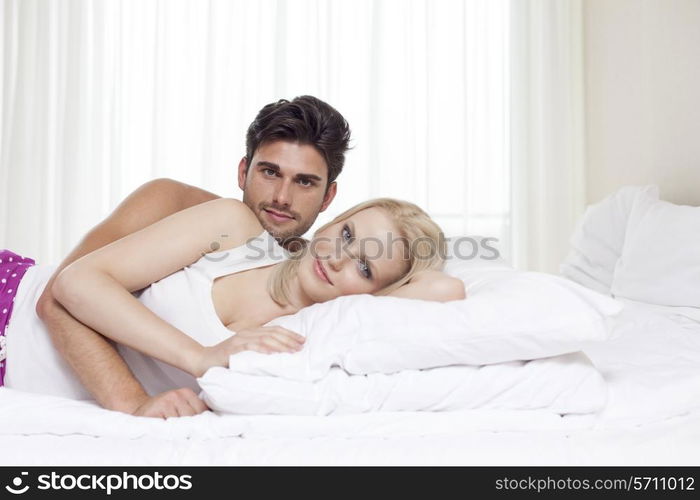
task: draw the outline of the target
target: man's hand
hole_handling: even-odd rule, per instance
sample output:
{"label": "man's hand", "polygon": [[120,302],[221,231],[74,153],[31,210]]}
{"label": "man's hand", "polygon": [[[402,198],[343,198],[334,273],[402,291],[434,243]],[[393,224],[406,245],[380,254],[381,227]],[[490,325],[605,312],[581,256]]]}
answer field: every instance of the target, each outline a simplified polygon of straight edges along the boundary
{"label": "man's hand", "polygon": [[132,412],[133,415],[137,416],[161,418],[189,416],[193,416],[210,410],[202,400],[189,388],[181,388],[179,389],[171,390],[152,397],[146,396]]}

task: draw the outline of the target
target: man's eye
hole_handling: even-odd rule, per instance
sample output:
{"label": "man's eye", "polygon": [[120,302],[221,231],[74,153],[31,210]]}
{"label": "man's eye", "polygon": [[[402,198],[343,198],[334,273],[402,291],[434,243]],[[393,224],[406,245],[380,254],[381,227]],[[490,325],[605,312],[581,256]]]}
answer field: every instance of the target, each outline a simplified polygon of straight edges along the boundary
{"label": "man's eye", "polygon": [[310,180],[306,179],[299,179],[299,183],[305,186],[312,186],[313,184],[314,183]]}
{"label": "man's eye", "polygon": [[278,173],[276,171],[272,169],[267,168],[263,170],[263,172],[265,175],[272,176],[276,175]]}

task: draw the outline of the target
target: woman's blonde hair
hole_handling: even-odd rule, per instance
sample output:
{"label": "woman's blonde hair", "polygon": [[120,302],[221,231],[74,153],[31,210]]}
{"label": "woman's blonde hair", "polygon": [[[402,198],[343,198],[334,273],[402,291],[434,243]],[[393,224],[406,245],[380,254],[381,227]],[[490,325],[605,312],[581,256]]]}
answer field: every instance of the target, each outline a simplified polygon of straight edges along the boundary
{"label": "woman's blonde hair", "polygon": [[[373,294],[376,295],[386,295],[408,282],[416,274],[425,270],[439,270],[443,268],[446,252],[446,242],[441,228],[419,207],[411,202],[390,198],[376,198],[356,205],[340,214],[331,221],[319,228],[316,233],[323,231],[328,227],[343,221],[363,210],[376,207],[384,210],[390,217],[404,244],[404,258],[409,261],[408,270],[402,277]],[[301,258],[308,248],[308,244],[301,249],[295,252],[271,274],[268,283],[268,290],[273,300],[282,305],[290,303],[288,283],[296,275]]]}

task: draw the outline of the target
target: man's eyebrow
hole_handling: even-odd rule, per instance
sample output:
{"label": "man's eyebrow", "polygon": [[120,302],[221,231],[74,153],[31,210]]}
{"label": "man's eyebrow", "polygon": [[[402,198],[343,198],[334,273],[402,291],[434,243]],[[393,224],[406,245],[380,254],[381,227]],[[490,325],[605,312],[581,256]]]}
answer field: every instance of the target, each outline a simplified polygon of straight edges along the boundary
{"label": "man's eyebrow", "polygon": [[[256,162],[256,166],[268,168],[276,171],[280,172],[281,168],[278,164],[263,160]],[[319,182],[323,181],[323,178],[314,174],[300,173],[296,174],[295,178],[300,179],[311,180],[315,180]]]}
{"label": "man's eyebrow", "polygon": [[280,169],[279,165],[274,163],[262,160],[256,163],[256,166],[262,166],[275,170],[279,171]]}
{"label": "man's eyebrow", "polygon": [[311,180],[315,180],[319,182],[323,180],[322,178],[314,174],[307,174],[301,173],[296,175],[297,180],[298,179]]}

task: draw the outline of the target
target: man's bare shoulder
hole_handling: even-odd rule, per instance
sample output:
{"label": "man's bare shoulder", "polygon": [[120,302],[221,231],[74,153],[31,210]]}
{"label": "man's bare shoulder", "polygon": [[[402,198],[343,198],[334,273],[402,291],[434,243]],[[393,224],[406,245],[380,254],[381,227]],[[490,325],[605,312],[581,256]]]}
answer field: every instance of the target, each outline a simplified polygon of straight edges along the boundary
{"label": "man's bare shoulder", "polygon": [[183,209],[222,197],[198,187],[194,186],[169,178],[159,178],[148,182],[142,187],[146,187],[149,191],[157,196],[176,200],[182,209]]}
{"label": "man's bare shoulder", "polygon": [[105,222],[109,222],[128,234],[134,231],[136,227],[142,228],[177,212],[222,197],[197,187],[169,178],[157,178],[143,184],[126,197],[115,209],[111,215]]}

